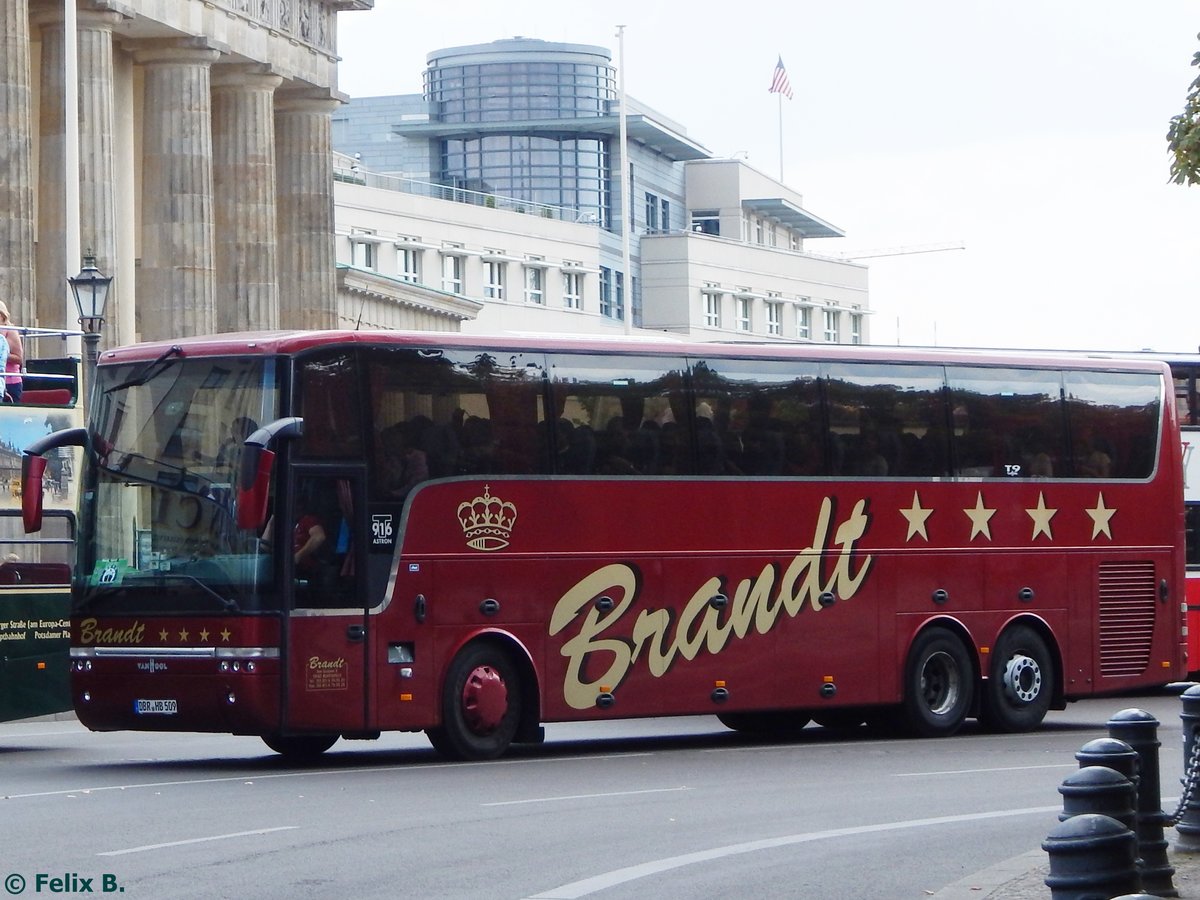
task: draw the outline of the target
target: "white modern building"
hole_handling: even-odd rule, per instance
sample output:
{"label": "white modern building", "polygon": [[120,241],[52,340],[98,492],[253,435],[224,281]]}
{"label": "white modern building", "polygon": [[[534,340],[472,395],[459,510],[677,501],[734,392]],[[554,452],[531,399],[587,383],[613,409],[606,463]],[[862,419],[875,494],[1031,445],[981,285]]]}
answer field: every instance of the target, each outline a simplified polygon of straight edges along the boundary
{"label": "white modern building", "polygon": [[609,51],[600,47],[517,38],[430,53],[423,95],[355,99],[334,114],[336,245],[342,322],[369,327],[418,327],[437,318],[461,317],[461,330],[614,333],[637,329],[701,340],[754,339],[857,343],[869,341],[867,271],[864,265],[807,250],[809,240],[840,237],[843,232],[804,209],[801,195],[738,159],[716,159],[680,125],[626,97],[627,158],[621,153],[621,102]]}

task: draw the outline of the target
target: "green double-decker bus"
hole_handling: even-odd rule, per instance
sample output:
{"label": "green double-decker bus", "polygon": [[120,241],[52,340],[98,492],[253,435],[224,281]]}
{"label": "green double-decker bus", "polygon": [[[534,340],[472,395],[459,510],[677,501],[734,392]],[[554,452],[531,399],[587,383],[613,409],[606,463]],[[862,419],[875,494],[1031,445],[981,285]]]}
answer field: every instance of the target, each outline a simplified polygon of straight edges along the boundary
{"label": "green double-decker bus", "polygon": [[[28,444],[47,433],[83,424],[78,375],[79,360],[70,356],[52,358],[27,359],[20,402],[0,401],[0,721],[42,716],[71,709],[69,678],[69,648],[70,584],[74,550],[79,463],[79,448],[65,447],[52,451],[43,480],[45,515],[41,531],[26,534],[21,513],[21,496],[26,487],[21,481],[21,454]],[[31,337],[62,338],[62,334],[37,333],[26,334],[27,347]]]}

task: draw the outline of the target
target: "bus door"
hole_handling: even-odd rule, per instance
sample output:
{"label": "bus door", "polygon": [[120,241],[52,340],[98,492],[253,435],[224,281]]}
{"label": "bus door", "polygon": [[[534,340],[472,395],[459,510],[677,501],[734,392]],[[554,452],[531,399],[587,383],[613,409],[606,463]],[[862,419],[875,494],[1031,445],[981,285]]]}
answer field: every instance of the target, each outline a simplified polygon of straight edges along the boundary
{"label": "bus door", "polygon": [[366,729],[368,700],[367,656],[369,619],[366,612],[361,518],[365,508],[360,474],[349,470],[297,466],[293,471],[284,507],[291,528],[279,528],[276,533],[290,545],[291,553],[283,556],[284,583],[290,585],[284,691],[285,731],[351,732]]}

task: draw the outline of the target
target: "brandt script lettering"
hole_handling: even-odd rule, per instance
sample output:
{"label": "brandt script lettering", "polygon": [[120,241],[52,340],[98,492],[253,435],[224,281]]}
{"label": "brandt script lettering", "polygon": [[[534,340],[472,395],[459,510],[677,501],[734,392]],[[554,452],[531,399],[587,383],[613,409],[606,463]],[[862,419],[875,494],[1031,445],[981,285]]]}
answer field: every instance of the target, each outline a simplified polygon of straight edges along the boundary
{"label": "brandt script lettering", "polygon": [[[553,637],[580,619],[578,632],[563,643],[560,653],[569,660],[564,683],[564,698],[573,709],[592,708],[602,684],[615,691],[637,661],[643,659],[652,677],[663,677],[679,657],[691,661],[703,650],[719,655],[731,640],[746,638],[752,629],[762,635],[772,630],[782,613],[795,618],[808,603],[814,611],[821,611],[820,596],[829,591],[843,601],[854,596],[865,580],[874,560],[869,554],[855,558],[856,544],[866,533],[870,520],[865,500],[859,500],[845,521],[833,528],[833,499],[823,498],[811,544],[796,555],[780,579],[778,565],[767,565],[756,577],[740,580],[725,610],[715,608],[708,601],[721,591],[722,578],[710,577],[682,608],[675,623],[669,609],[643,609],[629,628],[620,629],[618,624],[637,598],[640,580],[635,567],[621,563],[608,565],[586,576],[557,602],[548,630]],[[598,677],[585,681],[583,673],[599,669],[595,656],[610,663]],[[615,602],[610,609],[601,612],[594,600],[608,594]]]}
{"label": "brandt script lettering", "polygon": [[94,618],[86,618],[79,623],[79,643],[84,646],[103,644],[142,644],[145,625],[137,621],[125,628],[104,628],[98,627],[98,621]]}

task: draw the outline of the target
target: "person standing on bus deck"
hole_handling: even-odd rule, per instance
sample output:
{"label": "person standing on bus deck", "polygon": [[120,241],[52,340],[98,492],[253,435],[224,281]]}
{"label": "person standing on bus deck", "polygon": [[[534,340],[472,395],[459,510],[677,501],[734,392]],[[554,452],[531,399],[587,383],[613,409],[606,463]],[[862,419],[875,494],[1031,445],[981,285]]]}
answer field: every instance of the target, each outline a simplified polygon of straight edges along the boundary
{"label": "person standing on bus deck", "polygon": [[0,300],[0,327],[4,330],[6,341],[4,369],[5,373],[5,391],[8,399],[14,402],[20,402],[23,390],[22,372],[24,363],[23,344],[19,330],[11,326],[9,310],[4,302]]}

